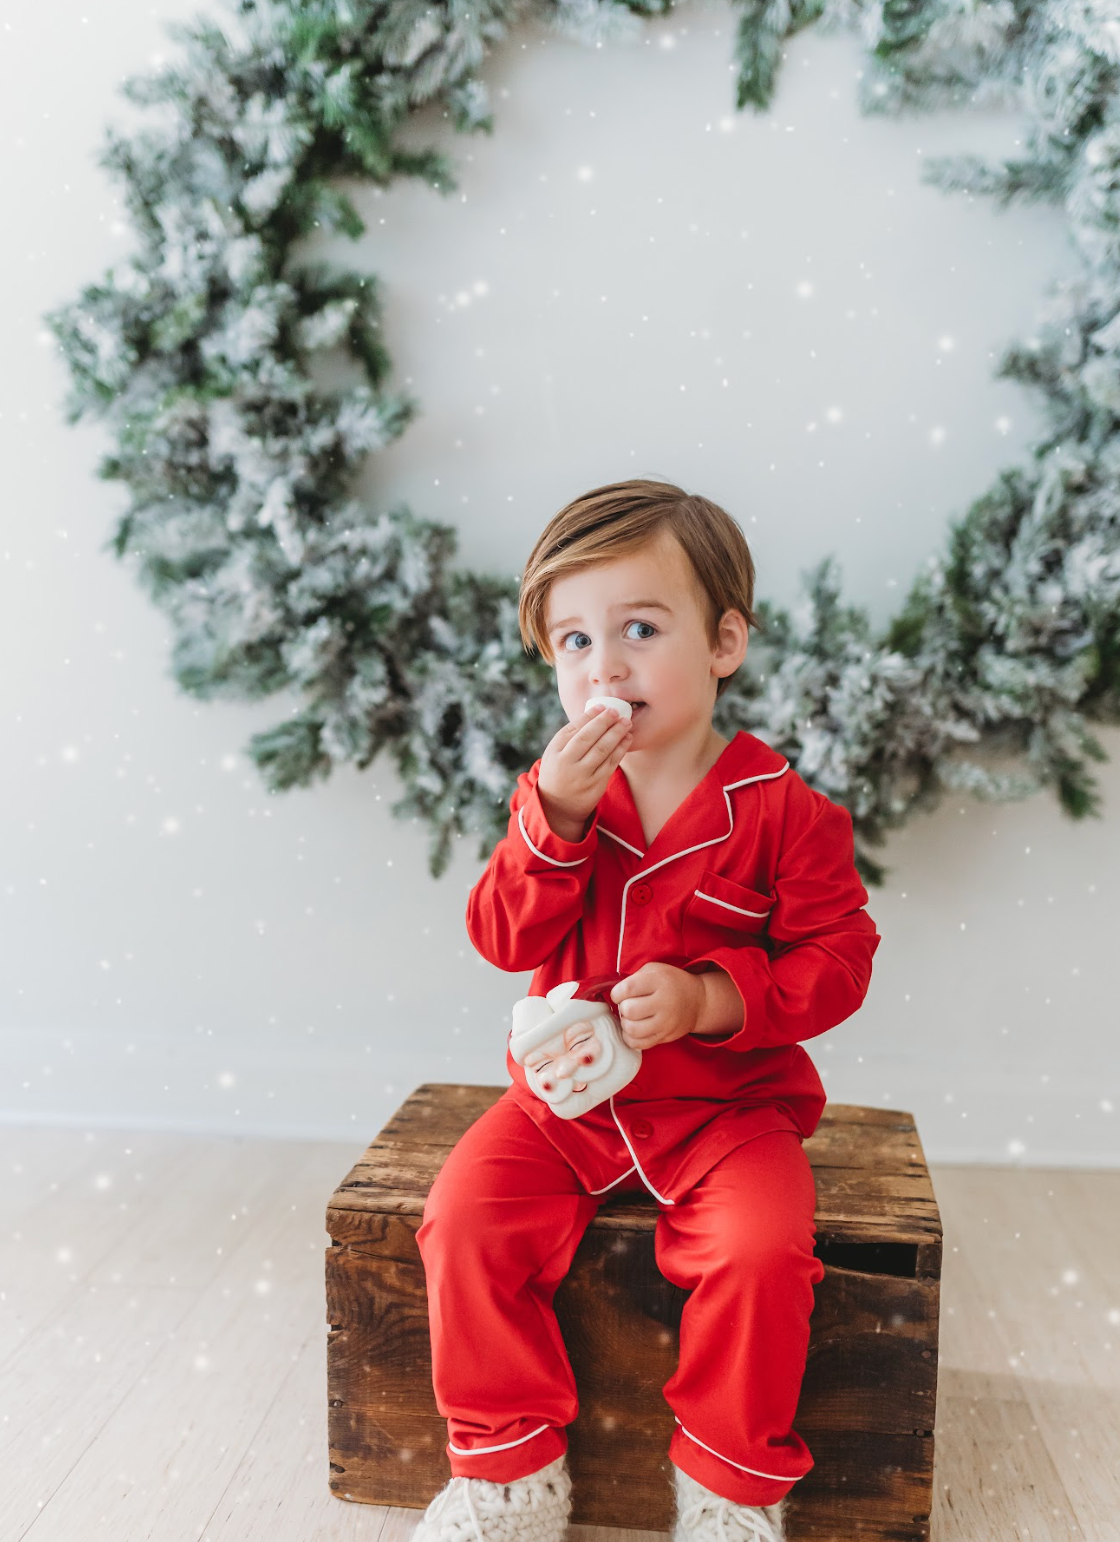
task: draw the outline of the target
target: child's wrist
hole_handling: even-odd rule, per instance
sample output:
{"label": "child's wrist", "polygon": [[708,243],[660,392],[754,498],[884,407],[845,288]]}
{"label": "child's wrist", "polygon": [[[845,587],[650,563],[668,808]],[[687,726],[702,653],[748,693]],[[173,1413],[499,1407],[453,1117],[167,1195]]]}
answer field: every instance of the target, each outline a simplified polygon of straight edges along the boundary
{"label": "child's wrist", "polygon": [[743,1004],[738,989],[728,972],[716,966],[712,966],[694,976],[699,986],[698,999],[699,1005],[692,1033],[707,1037],[733,1034],[742,1026]]}
{"label": "child's wrist", "polygon": [[560,838],[575,843],[582,840],[586,832],[587,816],[578,820],[558,809],[547,794],[541,791],[538,786],[538,796],[547,821],[551,830]]}

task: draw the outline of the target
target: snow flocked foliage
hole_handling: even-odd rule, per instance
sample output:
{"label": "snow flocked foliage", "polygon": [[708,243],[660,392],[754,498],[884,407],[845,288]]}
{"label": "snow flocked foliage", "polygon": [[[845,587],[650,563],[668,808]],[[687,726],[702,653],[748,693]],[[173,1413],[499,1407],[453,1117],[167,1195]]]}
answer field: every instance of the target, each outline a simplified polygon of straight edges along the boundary
{"label": "snow flocked foliage", "polygon": [[[122,179],[138,250],[48,319],[72,373],[67,418],[103,417],[117,446],[97,470],[128,485],[131,502],[109,543],[174,623],[173,675],[196,698],[253,699],[285,689],[301,702],[284,721],[252,738],[247,749],[272,792],[309,783],[343,760],[364,767],[387,748],[408,791],[392,811],[430,824],[430,873],[443,873],[456,835],[477,833],[482,859],[505,830],[512,784],[563,722],[549,668],[520,642],[516,583],[454,569],[455,531],[399,508],[372,510],[348,492],[365,459],[404,432],[419,403],[392,387],[376,278],[295,262],[292,248],[320,231],[364,232],[344,182],[421,177],[443,194],[457,187],[443,155],[398,145],[397,128],[412,110],[436,100],[460,133],[494,129],[479,68],[488,50],[529,14],[590,45],[631,34],[669,0],[466,0],[230,0],[226,25],[203,19],[168,29],[183,48],[177,61],[123,87],[152,123],[128,139],[110,132],[101,163]],[[951,192],[1064,204],[1081,276],[1056,287],[1031,337],[1004,352],[996,372],[1044,391],[1050,427],[1027,468],[1006,471],[950,530],[944,555],[930,560],[886,632],[875,636],[863,611],[842,605],[831,558],[811,573],[793,615],[760,604],[764,633],[714,711],[720,733],[746,728],[784,753],[809,782],[852,811],[859,869],[874,884],[885,875],[867,847],[951,788],[999,800],[1053,786],[1070,816],[1099,812],[1089,760],[1106,758],[1089,722],[1120,722],[1120,22],[1108,0],[796,0],[770,7],[737,0],[737,106],[768,109],[786,37],[807,25],[856,29],[869,51],[859,86],[863,111],[893,114],[954,104],[1007,105],[1029,116],[1030,134],[1021,159],[993,165],[967,155],[927,163],[923,178]],[[312,356],[340,348],[360,367],[362,383],[330,393],[311,382]]]}

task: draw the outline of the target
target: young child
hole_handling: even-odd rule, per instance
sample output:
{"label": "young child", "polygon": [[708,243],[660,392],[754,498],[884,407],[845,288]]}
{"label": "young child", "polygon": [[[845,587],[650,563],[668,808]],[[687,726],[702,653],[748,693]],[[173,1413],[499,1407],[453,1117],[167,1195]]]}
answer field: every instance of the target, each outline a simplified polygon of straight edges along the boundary
{"label": "young child", "polygon": [[[754,563],[740,528],[719,506],[670,484],[640,479],[598,487],[559,511],[536,542],[521,579],[521,634],[553,667],[567,721],[512,792],[509,826],[468,899],[465,922],[474,947],[500,970],[533,972],[530,995],[565,981],[610,976],[625,1043],[643,1052],[636,1078],[578,1118],[561,1118],[534,1092],[506,1046],[511,1086],[453,1147],[430,1191],[417,1239],[426,1272],[436,1404],[448,1422],[451,1481],[429,1505],[414,1542],[560,1542],[571,1509],[565,1426],[577,1417],[577,1389],[551,1302],[589,1222],[611,1194],[643,1188],[659,1205],[654,1257],[662,1274],[689,1293],[681,1318],[678,1368],[662,1391],[677,1420],[668,1453],[675,1470],[678,1542],[782,1542],[782,1499],[814,1463],[792,1424],[804,1372],[815,1289],[825,1270],[814,1254],[816,1192],[802,1141],[814,1132],[827,1097],[803,1043],[847,1019],[864,1000],[879,939],[854,862],[851,814],[806,784],[781,754],[742,729],[728,742],[712,726],[713,703],[744,660],[753,613]],[[586,700],[614,696],[634,704],[630,721]],[[570,1055],[551,1068],[578,1086],[578,1068]]]}

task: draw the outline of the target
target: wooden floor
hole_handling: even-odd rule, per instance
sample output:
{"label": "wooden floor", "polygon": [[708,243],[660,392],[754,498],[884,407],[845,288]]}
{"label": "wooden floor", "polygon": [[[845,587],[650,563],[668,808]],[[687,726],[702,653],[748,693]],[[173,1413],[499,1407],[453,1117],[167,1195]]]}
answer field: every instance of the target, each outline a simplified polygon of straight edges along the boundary
{"label": "wooden floor", "polygon": [[[324,1212],[327,1199],[361,1151],[359,1146],[126,1133],[0,1129],[0,1537],[11,1542],[405,1542],[422,1511],[381,1509],[338,1500],[328,1490],[325,1423]],[[1073,1537],[1105,1542],[1120,1540],[1120,1172],[930,1166],[945,1231],[932,1542],[1052,1542]],[[608,1532],[572,1526],[570,1542],[654,1542],[662,1533]]]}

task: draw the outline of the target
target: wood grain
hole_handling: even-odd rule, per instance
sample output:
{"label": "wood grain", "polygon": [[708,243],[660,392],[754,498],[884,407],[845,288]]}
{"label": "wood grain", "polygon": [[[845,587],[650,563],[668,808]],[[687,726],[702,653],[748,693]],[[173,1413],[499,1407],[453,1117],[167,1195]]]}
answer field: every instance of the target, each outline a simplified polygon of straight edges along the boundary
{"label": "wood grain", "polygon": [[[815,1467],[791,1492],[787,1524],[791,1539],[863,1538],[918,1542],[928,1538],[932,1504],[942,1232],[939,1211],[913,1120],[906,1112],[830,1104],[806,1149],[818,1192],[816,1253],[823,1261],[796,1424],[813,1452]],[[404,1102],[341,1181],[327,1205],[326,1287],[328,1399],[332,1489],[343,1497],[386,1506],[423,1507],[449,1477],[445,1423],[434,1403],[423,1265],[415,1241],[427,1194],[451,1147],[504,1091],[498,1087],[423,1084]],[[665,1531],[672,1523],[672,1470],[665,1455],[675,1424],[661,1389],[676,1368],[684,1293],[659,1274],[653,1254],[658,1208],[652,1198],[635,1193],[606,1201],[588,1228],[553,1302],[579,1390],[580,1413],[568,1430],[574,1524]]]}

